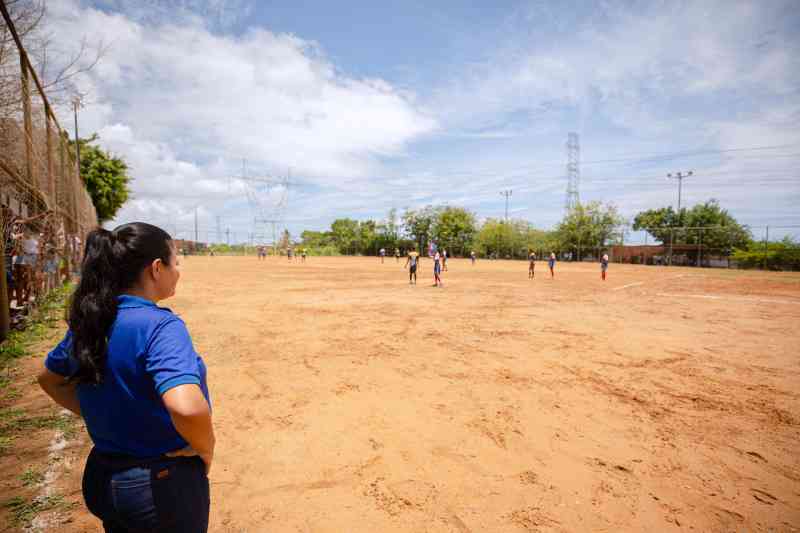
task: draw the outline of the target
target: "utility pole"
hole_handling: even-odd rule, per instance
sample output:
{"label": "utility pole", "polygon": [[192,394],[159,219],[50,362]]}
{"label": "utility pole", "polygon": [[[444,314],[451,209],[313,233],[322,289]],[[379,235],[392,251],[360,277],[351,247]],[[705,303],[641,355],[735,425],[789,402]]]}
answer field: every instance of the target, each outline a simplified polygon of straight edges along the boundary
{"label": "utility pole", "polygon": [[82,105],[80,97],[76,95],[72,100],[74,115],[75,138],[76,156],[78,176],[80,179],[81,175],[80,154],[80,149],[78,127],[78,120],[77,116],[78,110]]}
{"label": "utility pole", "polygon": [[[505,230],[505,225],[508,221],[508,210],[509,198],[512,194],[512,190],[504,190],[500,192],[500,195],[505,197],[505,211],[504,224],[499,229],[504,232]],[[498,259],[501,259],[500,253],[501,243],[499,238],[498,240]],[[498,233],[498,237],[500,237],[499,232]]]}
{"label": "utility pole", "polygon": [[226,230],[226,236],[227,244],[230,245],[230,228],[229,226]]}
{"label": "utility pole", "polygon": [[195,244],[199,241],[198,226],[198,208],[196,205],[195,209],[194,218],[194,226],[195,240]]}
{"label": "utility pole", "polygon": [[[667,179],[678,179],[678,201],[677,214],[679,222],[682,220],[681,213],[681,202],[682,184],[682,180],[693,175],[693,171],[686,172],[668,173],[667,175]],[[669,258],[669,264],[672,265],[673,253],[674,229],[674,224],[671,230]]]}

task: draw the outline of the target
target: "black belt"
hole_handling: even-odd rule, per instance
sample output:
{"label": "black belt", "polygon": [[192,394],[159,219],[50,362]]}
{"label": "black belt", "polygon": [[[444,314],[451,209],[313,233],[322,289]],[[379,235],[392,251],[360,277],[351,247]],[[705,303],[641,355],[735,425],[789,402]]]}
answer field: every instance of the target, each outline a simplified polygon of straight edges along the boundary
{"label": "black belt", "polygon": [[90,459],[104,467],[117,470],[124,470],[137,467],[146,466],[159,462],[177,462],[183,459],[200,459],[196,456],[187,457],[183,456],[177,457],[169,457],[164,455],[149,457],[140,457],[118,454],[112,454],[101,452],[94,447],[90,453]]}

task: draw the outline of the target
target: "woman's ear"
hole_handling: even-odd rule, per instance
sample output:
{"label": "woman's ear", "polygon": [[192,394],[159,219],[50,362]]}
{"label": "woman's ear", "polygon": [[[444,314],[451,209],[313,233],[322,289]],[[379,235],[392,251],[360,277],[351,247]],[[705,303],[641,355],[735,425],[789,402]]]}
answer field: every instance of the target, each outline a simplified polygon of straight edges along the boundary
{"label": "woman's ear", "polygon": [[149,270],[148,274],[154,281],[158,280],[161,274],[161,270],[163,269],[163,264],[160,258],[156,258],[148,267],[148,271]]}

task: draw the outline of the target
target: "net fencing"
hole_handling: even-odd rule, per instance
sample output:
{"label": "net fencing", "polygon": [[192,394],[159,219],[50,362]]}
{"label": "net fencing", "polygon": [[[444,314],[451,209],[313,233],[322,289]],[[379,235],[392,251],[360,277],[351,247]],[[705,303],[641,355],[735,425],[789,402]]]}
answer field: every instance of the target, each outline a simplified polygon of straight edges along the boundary
{"label": "net fencing", "polygon": [[[32,265],[31,277],[33,281],[46,270],[52,270],[52,261],[66,271],[79,262],[86,234],[98,224],[97,215],[89,195],[79,175],[77,157],[70,145],[68,135],[60,125],[50,101],[31,62],[4,3],[0,2],[3,18],[0,22],[0,200],[4,233],[5,261],[19,257],[39,255]],[[16,268],[6,264],[7,280],[13,282]],[[24,242],[32,238],[37,241],[36,254],[31,254],[32,245]],[[35,296],[41,295],[44,290],[37,290]]]}

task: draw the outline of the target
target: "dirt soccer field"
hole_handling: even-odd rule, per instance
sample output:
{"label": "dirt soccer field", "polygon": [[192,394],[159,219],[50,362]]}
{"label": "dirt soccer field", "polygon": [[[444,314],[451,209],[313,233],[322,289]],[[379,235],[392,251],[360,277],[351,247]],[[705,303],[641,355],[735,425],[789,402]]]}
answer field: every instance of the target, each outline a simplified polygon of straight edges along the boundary
{"label": "dirt soccer field", "polygon": [[177,296],[166,304],[186,319],[198,350],[208,363],[218,445],[212,480],[212,531],[345,532],[440,531],[800,531],[800,274],[611,265],[607,282],[600,281],[599,265],[558,263],[554,281],[539,262],[534,282],[527,279],[527,262],[451,261],[441,289],[433,288],[431,261],[423,261],[418,286],[409,286],[402,262],[372,258],[309,258],[306,264],[279,259],[189,257],[185,261]]}

